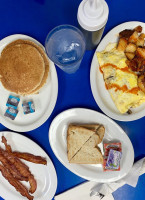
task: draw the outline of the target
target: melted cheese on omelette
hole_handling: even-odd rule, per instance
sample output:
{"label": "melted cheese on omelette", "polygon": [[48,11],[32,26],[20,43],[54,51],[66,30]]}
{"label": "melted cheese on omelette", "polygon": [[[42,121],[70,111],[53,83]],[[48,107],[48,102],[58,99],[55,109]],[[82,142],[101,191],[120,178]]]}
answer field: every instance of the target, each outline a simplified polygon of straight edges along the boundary
{"label": "melted cheese on omelette", "polygon": [[104,51],[100,52],[97,52],[97,56],[100,67],[100,70],[103,74],[104,79],[106,88],[109,92],[117,108],[120,112],[121,113],[125,113],[131,108],[137,107],[143,103],[145,102],[145,93],[142,92],[139,88],[137,82],[138,77],[137,76],[134,72],[130,71],[130,70],[126,64],[126,57],[124,53],[117,50],[116,48],[116,44],[109,44]]}

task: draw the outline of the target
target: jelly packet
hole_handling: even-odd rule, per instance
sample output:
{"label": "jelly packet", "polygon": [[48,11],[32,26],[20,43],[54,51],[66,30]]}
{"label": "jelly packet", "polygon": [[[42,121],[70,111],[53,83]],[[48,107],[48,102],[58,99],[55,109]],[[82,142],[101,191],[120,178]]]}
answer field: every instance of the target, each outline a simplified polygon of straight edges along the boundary
{"label": "jelly packet", "polygon": [[118,151],[111,149],[110,148],[109,154],[107,160],[106,167],[109,167],[111,169],[117,169],[115,170],[119,169],[121,157],[122,157],[122,153]]}
{"label": "jelly packet", "polygon": [[107,165],[107,161],[109,154],[109,153],[111,149],[117,151],[121,152],[122,154],[122,147],[120,142],[116,143],[104,143],[104,154],[103,169],[105,171],[120,171],[120,164],[118,169],[114,169]]}

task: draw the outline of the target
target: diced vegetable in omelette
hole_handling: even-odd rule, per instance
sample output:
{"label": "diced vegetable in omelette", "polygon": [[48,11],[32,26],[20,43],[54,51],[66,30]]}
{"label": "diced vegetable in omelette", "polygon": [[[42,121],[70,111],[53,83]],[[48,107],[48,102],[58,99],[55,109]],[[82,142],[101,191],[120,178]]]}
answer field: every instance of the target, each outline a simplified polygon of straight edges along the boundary
{"label": "diced vegetable in omelette", "polygon": [[104,79],[106,88],[109,92],[111,96],[111,97],[120,113],[126,113],[130,108],[134,108],[139,106],[140,105],[145,102],[145,93],[141,91],[139,87],[137,82],[138,80],[138,76],[127,67],[126,61],[127,59],[124,53],[125,52],[121,52],[116,49],[116,44],[109,44],[104,51],[100,52],[97,52],[97,56],[100,67],[100,70],[103,74]]}

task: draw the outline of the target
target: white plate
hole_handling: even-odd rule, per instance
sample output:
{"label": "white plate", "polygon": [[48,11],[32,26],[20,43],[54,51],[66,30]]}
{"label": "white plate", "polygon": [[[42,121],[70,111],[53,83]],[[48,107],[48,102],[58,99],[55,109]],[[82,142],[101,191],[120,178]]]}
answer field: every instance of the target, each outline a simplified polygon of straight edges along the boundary
{"label": "white plate", "polygon": [[127,22],[117,26],[110,31],[102,40],[97,48],[93,58],[91,66],[90,77],[91,89],[95,100],[98,105],[103,112],[110,117],[117,120],[124,121],[132,121],[140,118],[145,116],[145,104],[143,104],[137,108],[133,109],[130,110],[132,110],[132,114],[128,115],[129,114],[121,114],[116,107],[108,91],[106,90],[104,82],[102,73],[100,73],[99,69],[99,65],[96,54],[97,50],[99,52],[105,49],[106,46],[110,43],[112,43],[117,42],[118,38],[118,33],[123,30],[126,29],[132,29],[139,25],[141,25],[143,28],[143,32],[145,32],[145,23],[134,21],[136,22]]}
{"label": "white plate", "polygon": [[[16,133],[12,132],[0,132],[0,139],[1,141],[1,136],[4,135],[8,141],[8,143],[12,146],[12,150],[16,151],[32,153],[32,154],[41,156],[46,158],[47,160],[47,165],[42,165],[29,162],[22,160],[25,164],[26,163],[32,173],[37,181],[37,189],[35,193],[34,194],[34,199],[37,200],[51,200],[53,197],[56,191],[57,185],[57,178],[54,166],[47,154],[34,142],[26,137]],[[26,199],[17,192],[13,186],[11,186],[5,178],[0,174],[0,196],[6,200],[22,200]],[[4,145],[1,142],[0,146],[4,149]],[[29,184],[28,183],[25,185],[29,187]]]}
{"label": "white plate", "polygon": [[[58,83],[56,70],[54,64],[54,63],[49,60],[50,64],[50,69],[47,81],[44,87],[40,90],[39,94],[26,96],[27,97],[20,96],[20,102],[18,106],[19,113],[15,119],[16,120],[12,120],[6,117],[4,117],[4,114],[7,108],[6,105],[7,100],[10,94],[13,94],[2,87],[4,86],[0,83],[0,123],[1,123],[8,128],[15,131],[23,132],[30,131],[39,127],[40,126],[48,119],[52,112],[56,103],[58,91]],[[11,42],[18,39],[26,39],[32,41],[44,48],[39,42],[32,38],[28,36],[19,34],[15,34],[17,35],[12,35],[5,38],[0,41],[0,53],[6,45],[7,45]],[[33,101],[35,105],[35,113],[24,115],[23,113],[22,102],[26,100],[33,100]]]}
{"label": "white plate", "polygon": [[[58,115],[53,121],[50,127],[49,132],[49,139],[51,147],[56,156],[63,165],[75,174],[88,180],[93,180],[97,182],[111,182],[120,179],[126,175],[132,167],[134,159],[134,151],[131,143],[127,135],[126,134],[114,121],[102,114],[92,110],[80,108],[75,108],[73,109],[67,110]],[[103,172],[102,166],[101,165],[69,164],[67,157],[67,143],[66,138],[67,132],[67,128],[70,123],[99,123],[104,125],[105,127],[105,135],[103,141],[103,142],[112,141],[120,141],[122,144],[122,150],[121,169],[120,171],[110,172]],[[103,153],[103,145],[101,144],[99,145]]]}

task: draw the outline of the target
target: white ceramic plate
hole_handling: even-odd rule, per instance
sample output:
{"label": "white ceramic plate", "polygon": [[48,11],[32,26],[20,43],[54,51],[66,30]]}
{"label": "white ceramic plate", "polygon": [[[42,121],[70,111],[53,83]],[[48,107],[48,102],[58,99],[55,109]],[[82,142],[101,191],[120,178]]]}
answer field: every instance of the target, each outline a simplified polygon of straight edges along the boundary
{"label": "white ceramic plate", "polygon": [[[39,127],[40,126],[48,119],[52,112],[56,103],[58,91],[58,83],[56,70],[54,64],[49,59],[50,65],[50,69],[47,81],[44,87],[40,90],[39,94],[35,95],[30,95],[25,97],[17,95],[20,97],[20,102],[18,106],[19,113],[15,119],[16,120],[12,120],[6,117],[4,117],[4,114],[7,108],[6,105],[7,100],[10,94],[14,94],[4,89],[4,88],[0,82],[0,123],[1,123],[8,128],[15,131],[23,132],[30,131]],[[0,53],[6,45],[7,45],[11,42],[18,39],[26,39],[32,41],[44,48],[39,42],[32,38],[28,36],[19,34],[15,34],[17,35],[12,35],[5,38],[0,41]],[[26,100],[33,100],[33,101],[35,105],[35,113],[24,115],[23,113],[22,102]]]}
{"label": "white ceramic plate", "polygon": [[145,32],[145,23],[134,21],[136,22],[127,22],[117,26],[110,31],[102,40],[97,48],[92,61],[90,75],[90,79],[91,89],[95,100],[98,105],[103,112],[110,117],[117,120],[124,121],[132,121],[140,118],[145,116],[145,104],[142,104],[141,106],[134,109],[130,109],[132,110],[132,114],[128,115],[129,114],[121,114],[117,109],[108,91],[106,90],[104,82],[102,73],[99,70],[99,64],[97,59],[96,52],[98,52],[104,50],[106,46],[110,43],[112,43],[117,42],[118,38],[118,33],[123,30],[126,29],[132,29],[139,25],[141,25],[143,28],[143,32]]}
{"label": "white ceramic plate", "polygon": [[[0,139],[1,141],[1,136],[4,135],[8,141],[12,148],[12,150],[16,151],[32,153],[32,154],[41,156],[47,159],[47,165],[42,165],[29,162],[22,160],[25,164],[26,163],[32,173],[37,181],[37,189],[35,193],[34,194],[34,199],[37,200],[51,200],[53,197],[56,191],[57,185],[57,178],[54,166],[49,157],[44,151],[44,150],[39,147],[36,143],[26,137],[16,133],[12,132],[0,132]],[[26,199],[17,192],[13,186],[11,186],[5,178],[0,174],[0,196],[6,200],[22,200]],[[4,145],[1,142],[0,146],[4,149]],[[29,184],[25,184],[29,189]]]}
{"label": "white ceramic plate", "polygon": [[[132,167],[134,159],[134,151],[131,143],[130,140],[126,134],[114,121],[102,114],[92,110],[80,108],[75,108],[73,109],[67,110],[59,114],[53,121],[50,127],[49,132],[49,139],[51,147],[54,153],[59,160],[64,166],[77,175],[84,178],[88,180],[93,180],[97,182],[111,182],[120,179],[126,175]],[[110,172],[103,172],[103,170],[101,165],[76,164],[69,164],[67,157],[67,143],[66,138],[67,132],[67,128],[70,123],[99,123],[104,125],[105,127],[105,135],[103,141],[104,142],[117,141],[115,142],[120,141],[122,144],[122,150],[121,169],[120,171]],[[103,145],[102,143],[99,145],[103,153]]]}

